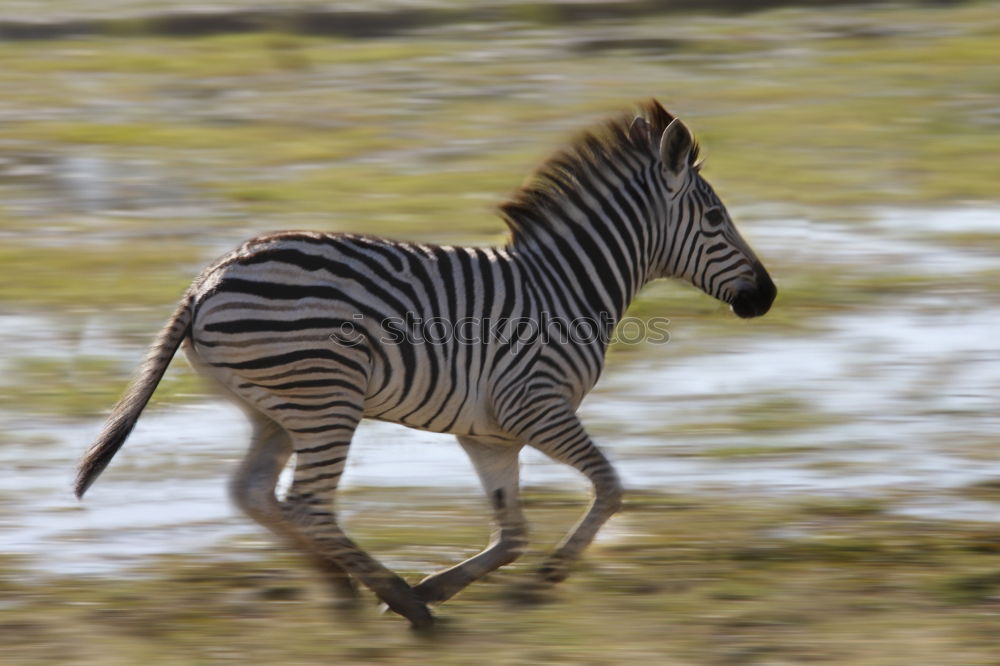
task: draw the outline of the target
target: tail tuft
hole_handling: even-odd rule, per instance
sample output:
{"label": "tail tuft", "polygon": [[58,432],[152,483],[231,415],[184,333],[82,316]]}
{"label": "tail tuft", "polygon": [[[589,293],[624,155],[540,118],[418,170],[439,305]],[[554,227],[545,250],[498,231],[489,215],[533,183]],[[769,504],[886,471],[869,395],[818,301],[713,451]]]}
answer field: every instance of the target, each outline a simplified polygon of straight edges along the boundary
{"label": "tail tuft", "polygon": [[79,464],[77,477],[74,486],[74,491],[77,498],[82,498],[84,494],[110,462],[130,434],[146,402],[135,404],[140,398],[130,391],[117,404],[100,434],[88,450]]}

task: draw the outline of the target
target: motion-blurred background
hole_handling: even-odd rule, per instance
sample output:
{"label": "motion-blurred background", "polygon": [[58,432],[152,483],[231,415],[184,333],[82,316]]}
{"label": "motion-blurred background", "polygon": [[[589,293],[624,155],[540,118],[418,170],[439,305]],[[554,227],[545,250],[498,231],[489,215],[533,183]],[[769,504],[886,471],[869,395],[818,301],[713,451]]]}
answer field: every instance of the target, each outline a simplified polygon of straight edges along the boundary
{"label": "motion-blurred background", "polygon": [[[425,0],[340,3],[219,0],[210,6],[157,0],[6,0],[0,7],[0,618],[0,661],[13,664],[424,663],[907,664],[996,664],[1000,650],[1000,472],[997,329],[1000,320],[1000,3],[970,1],[860,3],[729,0],[548,2]],[[80,506],[68,491],[73,466],[186,285],[204,264],[257,232],[297,228],[358,231],[438,243],[503,243],[506,230],[491,210],[545,157],[586,126],[653,95],[696,130],[707,155],[705,173],[778,283],[779,298],[766,318],[744,323],[707,296],[673,282],[650,286],[630,314],[670,318],[670,343],[615,345],[603,381],[581,409],[585,422],[619,466],[632,495],[571,580],[545,606],[518,606],[510,594],[583,508],[586,487],[572,473],[530,454],[524,468],[533,554],[441,608],[451,627],[433,645],[416,642],[395,618],[336,619],[308,570],[227,505],[224,481],[242,452],[248,431],[239,412],[212,397],[182,361],[176,361],[128,445]],[[487,513],[470,467],[452,439],[368,423],[355,441],[340,512],[357,540],[413,579],[471,554],[488,538]]]}

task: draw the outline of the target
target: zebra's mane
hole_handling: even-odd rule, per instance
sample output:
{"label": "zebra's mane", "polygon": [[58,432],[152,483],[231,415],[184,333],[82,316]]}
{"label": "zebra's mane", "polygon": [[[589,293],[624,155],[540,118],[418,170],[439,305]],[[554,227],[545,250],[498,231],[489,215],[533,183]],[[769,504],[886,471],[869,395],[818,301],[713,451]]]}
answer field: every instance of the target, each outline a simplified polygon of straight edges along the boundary
{"label": "zebra's mane", "polygon": [[[593,178],[593,174],[600,174],[612,170],[620,172],[632,169],[629,164],[648,164],[649,160],[657,157],[659,137],[675,117],[653,98],[638,105],[639,115],[649,124],[648,132],[630,132],[634,114],[623,113],[579,134],[569,145],[543,162],[521,187],[499,206],[501,216],[511,231],[514,240],[530,234],[533,227],[546,224],[552,210],[558,209],[568,195]],[[698,167],[699,147],[695,142],[690,157],[691,166]]]}

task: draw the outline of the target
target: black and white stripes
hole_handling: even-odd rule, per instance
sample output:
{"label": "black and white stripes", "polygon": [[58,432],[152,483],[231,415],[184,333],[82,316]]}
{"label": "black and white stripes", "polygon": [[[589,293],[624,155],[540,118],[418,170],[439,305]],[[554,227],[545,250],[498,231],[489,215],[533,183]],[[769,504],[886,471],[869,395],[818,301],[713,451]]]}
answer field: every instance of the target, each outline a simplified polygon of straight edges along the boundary
{"label": "black and white stripes", "polygon": [[[613,469],[589,437],[574,412],[600,376],[611,331],[643,284],[660,277],[679,277],[730,304],[741,318],[765,314],[775,297],[775,287],[699,171],[697,145],[687,128],[653,100],[633,119],[619,117],[584,135],[550,160],[500,210],[512,233],[507,246],[494,248],[430,246],[348,234],[286,232],[254,238],[209,268],[193,284],[139,380],[115,410],[109,427],[84,458],[77,487],[81,494],[121,444],[181,339],[194,366],[223,385],[245,408],[255,427],[251,451],[231,485],[234,498],[247,513],[309,554],[343,597],[355,594],[352,577],[369,586],[387,605],[420,627],[432,621],[426,604],[445,600],[476,579],[516,557],[523,550],[525,530],[517,495],[517,455],[526,443],[578,469],[593,482],[596,496],[586,515],[538,572],[543,583],[558,582],[620,502],[621,488]],[[456,435],[475,465],[493,505],[498,530],[491,546],[481,553],[412,587],[361,550],[340,531],[332,504],[354,430],[365,416]],[[292,486],[282,502],[275,497],[275,482],[293,452],[296,457]],[[588,323],[586,335],[566,335],[568,327]]]}

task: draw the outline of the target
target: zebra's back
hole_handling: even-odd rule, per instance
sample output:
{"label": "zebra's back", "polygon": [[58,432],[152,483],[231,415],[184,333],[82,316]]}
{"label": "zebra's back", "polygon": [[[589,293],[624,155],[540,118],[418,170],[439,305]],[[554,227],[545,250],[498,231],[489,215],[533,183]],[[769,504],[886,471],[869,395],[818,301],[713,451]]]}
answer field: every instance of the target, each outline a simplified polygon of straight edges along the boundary
{"label": "zebra's back", "polygon": [[448,247],[403,243],[363,236],[309,232],[289,232],[254,238],[207,270],[196,286],[192,360],[246,400],[271,409],[279,402],[289,411],[307,413],[322,408],[325,399],[343,386],[365,386],[365,416],[440,432],[496,434],[492,392],[504,385],[490,379],[530,365],[535,350],[511,345],[511,323],[528,319],[534,306],[520,269],[503,248]]}

